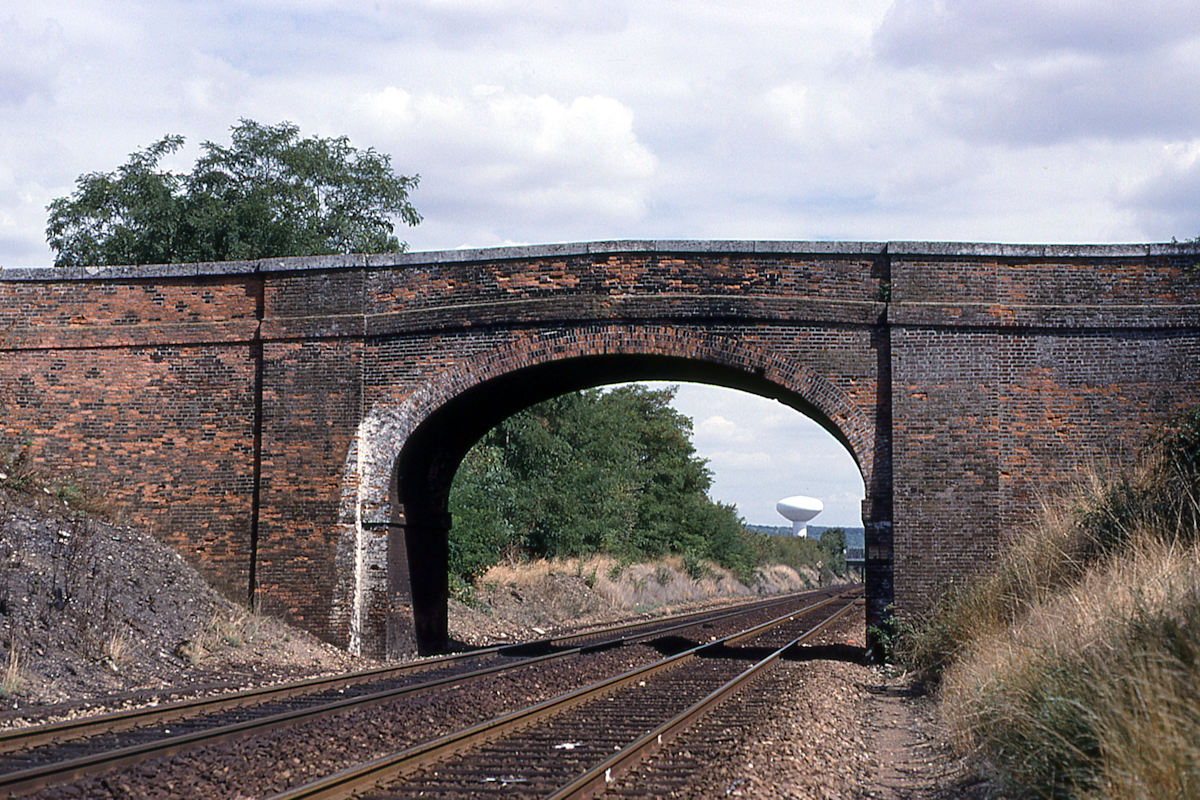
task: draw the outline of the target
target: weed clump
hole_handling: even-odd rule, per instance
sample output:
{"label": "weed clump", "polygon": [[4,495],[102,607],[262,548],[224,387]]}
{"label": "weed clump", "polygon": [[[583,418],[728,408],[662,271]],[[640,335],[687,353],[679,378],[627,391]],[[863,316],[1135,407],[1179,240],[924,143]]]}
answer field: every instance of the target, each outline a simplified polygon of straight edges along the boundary
{"label": "weed clump", "polygon": [[8,647],[8,655],[3,672],[0,676],[0,698],[6,698],[17,692],[25,681],[22,669],[23,664],[17,642],[10,639]]}

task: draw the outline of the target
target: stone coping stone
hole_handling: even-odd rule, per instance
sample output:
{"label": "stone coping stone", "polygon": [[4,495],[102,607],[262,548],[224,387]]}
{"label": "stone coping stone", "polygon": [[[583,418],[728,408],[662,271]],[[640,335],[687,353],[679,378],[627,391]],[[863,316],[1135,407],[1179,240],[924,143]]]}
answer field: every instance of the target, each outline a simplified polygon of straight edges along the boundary
{"label": "stone coping stone", "polygon": [[615,240],[408,252],[392,254],[342,254],[240,261],[153,265],[93,267],[0,267],[0,281],[23,282],[44,282],[196,277],[350,269],[433,266],[443,264],[564,257],[597,254],[640,253],[689,254],[784,254],[826,256],[865,256],[881,255],[922,258],[980,258],[1097,259],[1200,255],[1200,246],[1197,242],[1106,244],[1023,244],[909,241],[880,242],[755,240]]}

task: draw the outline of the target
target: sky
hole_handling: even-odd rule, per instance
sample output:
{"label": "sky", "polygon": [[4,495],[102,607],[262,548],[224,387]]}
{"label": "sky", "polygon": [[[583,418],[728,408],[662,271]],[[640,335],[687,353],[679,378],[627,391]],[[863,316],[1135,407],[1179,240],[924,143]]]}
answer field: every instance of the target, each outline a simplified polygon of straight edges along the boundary
{"label": "sky", "polygon": [[[413,250],[624,238],[906,240],[1097,243],[1181,240],[1200,235],[1200,17],[1192,0],[1125,3],[1072,0],[813,0],[785,2],[446,0],[336,2],[332,0],[120,0],[7,0],[0,8],[0,266],[43,266],[53,262],[43,236],[48,202],[71,192],[78,175],[110,170],[167,133],[183,134],[189,143],[167,166],[187,171],[205,139],[224,144],[237,119],[296,123],[304,135],[339,136],[389,154],[398,173],[422,176],[413,200],[425,221],[400,233]],[[762,453],[772,465],[811,445],[802,430],[760,428],[717,393],[693,403],[698,446],[719,473]],[[737,500],[750,522],[768,524],[773,518]],[[830,464],[840,448],[830,437],[818,454]],[[849,524],[831,511],[816,522]],[[799,476],[791,493],[813,494]]]}
{"label": "sky", "polygon": [[825,508],[811,521],[814,526],[862,527],[861,505],[864,495],[863,478],[848,450],[812,420],[780,402],[735,390],[687,383],[645,382],[654,388],[678,387],[673,407],[693,420],[693,442],[699,455],[707,460],[714,482],[708,494],[715,500],[735,505],[742,517],[751,524],[790,527],[791,522],[778,514],[775,505],[781,499],[799,494],[820,499]]}

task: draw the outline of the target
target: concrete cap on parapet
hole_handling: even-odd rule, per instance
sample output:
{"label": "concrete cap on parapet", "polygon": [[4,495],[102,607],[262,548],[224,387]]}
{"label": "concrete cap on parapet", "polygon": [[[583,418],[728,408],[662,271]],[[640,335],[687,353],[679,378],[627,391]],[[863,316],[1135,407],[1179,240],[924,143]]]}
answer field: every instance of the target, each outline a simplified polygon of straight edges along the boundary
{"label": "concrete cap on parapet", "polygon": [[221,262],[91,267],[40,267],[0,268],[0,281],[41,281],[139,279],[418,266],[459,263],[629,253],[697,254],[712,253],[848,256],[879,255],[943,258],[1065,258],[1088,259],[1200,255],[1200,243],[1090,244],[1019,244],[962,242],[898,241],[755,240],[629,239],[373,254],[338,254]]}

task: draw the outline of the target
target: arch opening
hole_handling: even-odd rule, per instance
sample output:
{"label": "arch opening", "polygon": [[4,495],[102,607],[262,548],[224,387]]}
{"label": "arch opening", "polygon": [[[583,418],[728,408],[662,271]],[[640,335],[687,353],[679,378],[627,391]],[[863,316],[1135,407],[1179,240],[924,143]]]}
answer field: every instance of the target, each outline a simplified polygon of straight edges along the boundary
{"label": "arch opening", "polygon": [[387,649],[390,654],[410,651],[414,644],[420,652],[435,652],[447,647],[448,546],[451,521],[448,510],[450,488],[457,469],[471,446],[500,422],[523,409],[561,394],[600,386],[637,381],[666,381],[708,384],[743,391],[780,402],[816,422],[848,450],[863,477],[867,498],[863,504],[864,528],[890,514],[890,486],[875,477],[875,443],[872,429],[856,417],[856,411],[829,383],[811,375],[803,375],[803,390],[786,384],[761,366],[737,366],[705,359],[645,353],[623,353],[556,357],[482,379],[433,403],[405,437],[392,464],[389,498]]}
{"label": "arch opening", "polygon": [[649,381],[637,384],[651,390],[670,387],[675,393],[671,406],[693,421],[693,442],[697,455],[708,462],[713,478],[710,494],[715,501],[733,504],[750,527],[792,528],[792,522],[778,511],[778,501],[798,493],[820,499],[824,507],[812,521],[815,530],[833,527],[861,528],[864,493],[863,473],[844,444],[809,417],[784,404],[744,392],[703,384]]}

